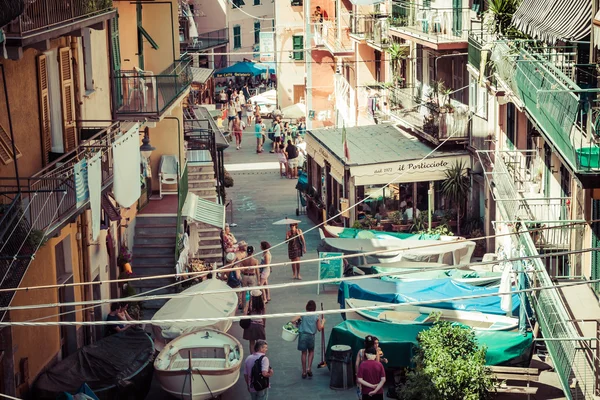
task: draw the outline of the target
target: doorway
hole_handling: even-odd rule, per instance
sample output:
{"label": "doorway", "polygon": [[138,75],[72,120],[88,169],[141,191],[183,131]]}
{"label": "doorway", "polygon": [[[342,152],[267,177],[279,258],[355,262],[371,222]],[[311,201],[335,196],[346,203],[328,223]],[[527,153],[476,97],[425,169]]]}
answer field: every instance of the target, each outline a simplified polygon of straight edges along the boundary
{"label": "doorway", "polygon": [[[57,284],[73,284],[73,278],[71,240],[71,236],[69,234],[55,246],[55,266],[56,270]],[[77,351],[77,331],[76,326],[68,326],[60,325],[60,332],[61,360]],[[75,302],[74,286],[61,287],[58,291],[59,303],[71,302]],[[63,306],[59,308],[61,322],[72,322],[76,321],[75,306]]]}
{"label": "doorway", "polygon": [[[104,334],[104,329],[102,325],[99,325],[95,327],[94,326],[92,334],[95,342],[103,338]],[[101,285],[95,284],[92,291],[93,300],[94,302],[102,300],[101,291]],[[94,309],[94,321],[103,321],[102,311],[102,307],[97,305]],[[94,278],[93,282],[99,282],[100,278],[99,275]]]}

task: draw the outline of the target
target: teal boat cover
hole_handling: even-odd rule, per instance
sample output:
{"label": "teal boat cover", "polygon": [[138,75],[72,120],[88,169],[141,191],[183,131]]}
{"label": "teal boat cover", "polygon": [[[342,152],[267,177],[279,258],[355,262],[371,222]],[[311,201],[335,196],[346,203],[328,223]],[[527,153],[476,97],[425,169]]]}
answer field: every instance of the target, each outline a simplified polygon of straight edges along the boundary
{"label": "teal boat cover", "polygon": [[[379,340],[381,349],[388,360],[387,368],[413,367],[412,360],[417,343],[417,337],[418,333],[431,327],[431,324],[388,324],[370,321],[349,320],[339,324],[332,329],[327,348],[326,359],[330,360],[332,345],[346,345],[352,348],[353,365],[358,351],[364,347],[364,338],[368,335],[375,335]],[[528,366],[532,348],[533,338],[531,333],[523,335],[518,332],[494,331],[475,331],[475,335],[479,344],[487,347],[486,364],[492,366]]]}
{"label": "teal boat cover", "polygon": [[[384,231],[368,230],[368,232],[372,233],[374,238],[385,239],[391,237],[400,239],[421,240],[439,240],[440,234],[399,233],[395,232],[390,232]],[[366,230],[362,230],[353,228],[346,228],[337,236],[340,238],[357,238],[358,234]]]}
{"label": "teal boat cover", "polygon": [[497,278],[498,282],[500,281],[502,273],[498,272],[478,271],[474,271],[458,269],[450,269],[429,271],[416,269],[410,269],[390,268],[382,266],[373,266],[372,269],[373,273],[378,274],[400,273],[397,275],[382,276],[380,279],[388,281],[396,281],[413,280],[417,279],[421,280],[426,279],[460,279],[493,278]]}
{"label": "teal boat cover", "polygon": [[[366,300],[393,303],[402,303],[438,300],[466,296],[473,296],[498,293],[498,287],[481,287],[458,282],[448,279],[423,280],[406,282],[398,281],[385,281],[375,278],[350,281],[344,281],[340,283],[338,294],[338,302],[341,308],[345,308],[345,297]],[[435,302],[422,305],[430,307],[468,311],[477,311],[490,314],[505,315],[507,313],[500,308],[501,299],[499,295],[469,299]],[[512,315],[518,316],[520,303],[519,295],[514,294],[512,300]]]}

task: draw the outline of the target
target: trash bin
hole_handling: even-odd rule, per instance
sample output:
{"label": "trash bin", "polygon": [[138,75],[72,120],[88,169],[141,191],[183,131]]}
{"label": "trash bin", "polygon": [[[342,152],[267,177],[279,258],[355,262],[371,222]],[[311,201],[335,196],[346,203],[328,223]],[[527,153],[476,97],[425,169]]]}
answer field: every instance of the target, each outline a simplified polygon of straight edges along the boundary
{"label": "trash bin", "polygon": [[336,390],[345,390],[353,387],[354,385],[352,361],[352,350],[350,346],[344,345],[335,345],[331,347],[331,356],[329,360],[331,365],[330,388]]}

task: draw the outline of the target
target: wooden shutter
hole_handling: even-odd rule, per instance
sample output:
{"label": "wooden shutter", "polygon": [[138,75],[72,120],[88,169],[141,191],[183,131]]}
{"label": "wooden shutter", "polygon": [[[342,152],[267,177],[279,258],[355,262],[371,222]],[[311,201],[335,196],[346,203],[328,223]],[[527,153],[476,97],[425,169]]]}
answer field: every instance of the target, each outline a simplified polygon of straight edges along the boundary
{"label": "wooden shutter", "polygon": [[120,109],[123,104],[123,85],[120,77],[121,75],[121,65],[120,44],[119,37],[118,16],[110,20],[111,34],[111,47],[112,55],[111,53],[112,68],[114,76],[114,84],[113,88],[114,92],[114,105],[115,109]]}
{"label": "wooden shutter", "polygon": [[50,107],[48,82],[47,59],[46,55],[39,55],[37,59],[38,75],[39,104],[40,120],[40,127],[42,150],[42,156],[43,164],[47,165],[49,161],[49,154],[52,149],[50,114]]}
{"label": "wooden shutter", "polygon": [[63,134],[64,152],[66,153],[74,150],[77,146],[75,114],[73,70],[71,60],[71,50],[67,47],[59,48],[59,67],[61,86],[61,94],[63,117]]}
{"label": "wooden shutter", "polygon": [[303,49],[303,43],[304,37],[300,35],[294,35],[292,39],[293,41],[293,49],[296,50],[300,50],[298,51],[294,51],[293,54],[293,59],[296,60],[303,60],[304,56]]}
{"label": "wooden shutter", "polygon": [[[7,131],[6,131],[2,125],[0,125],[0,159],[5,165],[15,160],[13,158],[12,143],[11,138]],[[15,144],[16,155],[18,159],[22,154]]]}

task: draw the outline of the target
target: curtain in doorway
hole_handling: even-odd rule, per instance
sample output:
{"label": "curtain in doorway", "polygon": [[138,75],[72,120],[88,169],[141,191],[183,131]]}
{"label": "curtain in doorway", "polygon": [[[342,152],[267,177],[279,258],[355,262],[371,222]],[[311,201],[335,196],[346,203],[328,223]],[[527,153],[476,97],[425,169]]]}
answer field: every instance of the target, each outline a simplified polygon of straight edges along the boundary
{"label": "curtain in doorway", "polygon": [[91,157],[87,161],[88,171],[87,175],[89,196],[90,201],[91,217],[92,221],[91,225],[92,239],[93,241],[97,240],[100,231],[101,219],[101,193],[102,189],[101,152],[98,151]]}
{"label": "curtain in doorway", "polygon": [[114,161],[114,177],[113,190],[116,201],[123,207],[131,207],[139,198],[141,194],[140,169],[140,164],[141,160],[139,146],[139,124],[135,124],[130,130],[117,139],[112,145]]}

